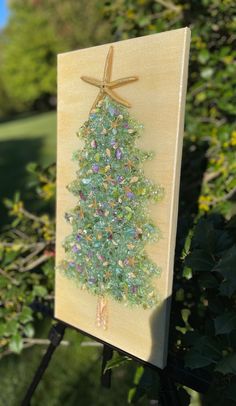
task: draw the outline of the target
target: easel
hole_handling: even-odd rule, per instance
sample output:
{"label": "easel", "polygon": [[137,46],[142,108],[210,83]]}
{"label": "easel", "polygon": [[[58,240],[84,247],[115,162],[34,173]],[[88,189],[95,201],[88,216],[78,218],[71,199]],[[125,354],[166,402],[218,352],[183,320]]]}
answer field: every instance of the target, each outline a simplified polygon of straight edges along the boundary
{"label": "easel", "polygon": [[[201,393],[205,393],[209,387],[211,380],[211,376],[204,371],[192,371],[184,367],[182,361],[170,356],[168,359],[167,367],[163,370],[148,364],[149,367],[155,370],[159,373],[162,388],[164,388],[161,394],[161,401],[162,406],[181,406],[180,400],[178,394],[175,383],[179,383]],[[50,342],[48,347],[28,388],[25,396],[20,406],[30,406],[33,395],[45,372],[56,349],[60,344],[64,336],[65,329],[71,327],[61,321],[57,321],[57,323],[51,327],[48,337]],[[108,370],[104,373],[108,361],[112,358],[113,352],[115,350],[125,355],[129,355],[106,343],[102,343],[103,345],[102,363],[101,370],[101,386],[105,388],[111,388],[111,380],[112,370]],[[34,310],[43,314],[53,317],[52,311],[42,304],[37,303],[33,303],[31,307]],[[145,366],[145,363],[139,360],[136,361],[142,362]],[[131,357],[135,360],[137,358]]]}

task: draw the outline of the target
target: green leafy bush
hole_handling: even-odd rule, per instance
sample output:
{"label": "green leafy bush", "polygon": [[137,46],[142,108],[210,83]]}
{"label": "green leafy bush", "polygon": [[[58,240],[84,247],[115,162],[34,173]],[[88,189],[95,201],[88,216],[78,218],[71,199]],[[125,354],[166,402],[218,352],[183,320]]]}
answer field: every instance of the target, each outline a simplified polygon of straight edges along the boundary
{"label": "green leafy bush", "polygon": [[[16,193],[13,200],[5,199],[5,203],[13,220],[10,225],[4,227],[0,235],[0,349],[0,357],[11,352],[19,353],[23,348],[33,344],[34,328],[34,317],[33,312],[30,306],[35,300],[51,302],[53,297],[54,262],[55,248],[55,236],[54,221],[48,214],[44,213],[35,214],[27,210],[18,193]],[[39,200],[43,201],[53,199],[55,194],[55,165],[42,170],[36,164],[30,164],[28,170],[34,174],[34,185]]]}
{"label": "green leafy bush", "polygon": [[[236,70],[235,31],[236,27],[235,4],[233,0],[168,1],[162,0],[122,0],[111,2],[106,0],[104,12],[111,22],[116,39],[125,39],[187,26],[191,27],[192,35],[190,55],[189,80],[186,109],[186,123],[178,234],[175,267],[175,274],[170,333],[170,353],[184,358],[186,367],[208,371],[212,377],[212,385],[204,399],[204,404],[211,405],[232,404],[236,401],[235,383],[236,361],[235,337],[236,333],[236,319],[235,315],[236,299],[235,269],[236,249],[235,217],[228,221],[235,212],[236,178],[235,149],[236,142],[235,119],[235,92]],[[143,373],[137,371],[134,388],[129,397],[130,403],[145,396],[150,398],[148,386],[153,387],[152,379],[144,368]],[[190,402],[188,396],[183,394],[183,388],[178,387],[180,397],[184,405]],[[162,388],[160,384],[156,398],[161,399]],[[148,384],[142,385],[148,380]]]}
{"label": "green leafy bush", "polygon": [[[217,398],[217,404],[223,404],[226,399],[236,401],[236,393],[232,394],[232,387],[235,387],[236,379],[236,274],[235,270],[236,256],[236,216],[227,222],[222,216],[214,214],[199,220],[195,226],[189,252],[184,260],[184,267],[181,276],[181,295],[178,289],[175,294],[175,301],[181,304],[179,308],[185,325],[180,327],[176,322],[176,330],[180,333],[176,334],[174,347],[178,342],[178,350],[184,353],[186,367],[193,369],[198,368],[205,368],[212,374],[214,383],[208,394],[212,400]],[[218,391],[215,386],[216,382],[221,382]],[[188,315],[184,320],[184,313]]]}

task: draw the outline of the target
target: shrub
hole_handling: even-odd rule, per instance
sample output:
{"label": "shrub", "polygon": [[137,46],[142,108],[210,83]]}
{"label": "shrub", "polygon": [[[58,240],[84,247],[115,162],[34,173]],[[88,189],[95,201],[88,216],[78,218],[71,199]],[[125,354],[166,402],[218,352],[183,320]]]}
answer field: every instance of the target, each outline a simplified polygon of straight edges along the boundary
{"label": "shrub", "polygon": [[[36,214],[27,210],[18,193],[16,193],[13,199],[5,199],[5,203],[13,220],[8,226],[5,226],[0,235],[0,304],[0,356],[13,352],[19,353],[23,348],[33,344],[34,328],[35,315],[30,307],[35,300],[40,301],[47,301],[49,305],[53,298],[54,263],[55,245],[55,235],[54,220],[47,213],[40,213]],[[30,164],[28,169],[34,176],[34,186],[40,203],[54,199],[55,183],[55,166],[53,165],[43,170],[34,164]]]}

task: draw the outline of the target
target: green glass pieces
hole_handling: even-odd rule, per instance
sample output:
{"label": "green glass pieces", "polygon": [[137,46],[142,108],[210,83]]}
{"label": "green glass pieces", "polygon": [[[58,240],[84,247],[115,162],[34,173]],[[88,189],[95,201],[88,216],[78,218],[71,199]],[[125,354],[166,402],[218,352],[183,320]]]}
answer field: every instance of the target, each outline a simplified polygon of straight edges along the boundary
{"label": "green glass pieces", "polygon": [[113,101],[107,95],[97,105],[90,114],[88,119],[79,130],[78,135],[85,142],[82,150],[74,152],[73,159],[79,164],[76,178],[68,187],[69,191],[77,197],[77,206],[65,215],[66,220],[71,224],[72,232],[64,239],[65,259],[59,265],[60,270],[69,278],[83,288],[98,296],[109,296],[118,301],[123,301],[127,304],[140,305],[147,309],[158,303],[158,295],[153,283],[153,277],[160,273],[160,269],[151,261],[145,250],[146,243],[154,241],[160,237],[160,231],[151,221],[147,208],[148,201],[158,202],[162,198],[163,189],[150,181],[144,176],[143,163],[147,160],[153,158],[153,154],[138,149],[135,144],[136,139],[142,135],[143,126],[130,117],[128,109]]}

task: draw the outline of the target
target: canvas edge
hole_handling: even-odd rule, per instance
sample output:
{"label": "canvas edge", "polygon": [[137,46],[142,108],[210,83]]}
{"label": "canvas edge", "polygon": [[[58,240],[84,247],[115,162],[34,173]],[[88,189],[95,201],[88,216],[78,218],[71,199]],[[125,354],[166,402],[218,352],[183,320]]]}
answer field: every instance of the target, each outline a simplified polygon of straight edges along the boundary
{"label": "canvas edge", "polygon": [[114,45],[118,43],[124,43],[131,40],[131,39],[135,41],[139,41],[139,40],[144,38],[145,37],[151,37],[158,36],[160,37],[166,35],[171,32],[177,32],[187,29],[191,30],[187,27],[181,27],[183,28],[179,28],[172,30],[167,30],[162,32],[158,32],[153,34],[149,34],[141,36],[125,39],[117,41],[112,41],[107,43],[94,46],[92,46],[71,51],[68,51],[60,53],[57,54],[59,59],[62,57],[73,54],[74,53],[81,52],[85,52],[90,49],[92,48],[95,49],[102,47],[105,45],[109,46],[110,45]]}
{"label": "canvas edge", "polygon": [[172,198],[171,207],[169,234],[169,250],[167,271],[173,276],[168,279],[167,293],[165,327],[165,336],[166,338],[164,346],[162,365],[160,368],[164,368],[167,363],[169,332],[171,301],[173,284],[174,270],[174,263],[177,229],[179,198],[180,178],[184,132],[185,112],[185,107],[187,90],[188,78],[189,57],[191,36],[191,32],[190,28],[186,27],[184,29],[184,40],[181,67],[179,102],[178,119],[176,143],[175,146],[175,161],[174,165],[176,169],[174,173],[172,192],[173,200]]}

